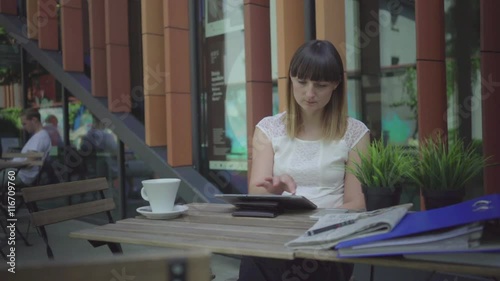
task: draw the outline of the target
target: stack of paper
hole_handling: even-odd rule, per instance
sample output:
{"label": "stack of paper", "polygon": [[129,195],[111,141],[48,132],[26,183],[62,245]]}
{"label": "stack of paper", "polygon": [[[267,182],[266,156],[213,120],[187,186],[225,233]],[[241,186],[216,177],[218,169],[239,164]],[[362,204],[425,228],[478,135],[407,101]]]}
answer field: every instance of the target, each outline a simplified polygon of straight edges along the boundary
{"label": "stack of paper", "polygon": [[[345,239],[335,246],[339,257],[360,257],[390,255],[432,253],[475,252],[500,251],[500,236],[499,232],[489,235],[494,224],[497,229],[500,216],[500,194],[493,194],[442,208],[412,213],[408,213],[391,231],[366,237],[360,237]],[[491,221],[498,222],[492,224]]]}
{"label": "stack of paper", "polygon": [[329,249],[336,245],[338,242],[356,237],[363,237],[391,231],[407,213],[412,206],[412,204],[401,205],[369,212],[328,214],[323,216],[307,231],[299,237],[285,244],[287,247],[295,249]]}
{"label": "stack of paper", "polygon": [[479,224],[471,224],[445,231],[439,231],[418,235],[369,243],[364,244],[347,248],[342,248],[338,250],[338,257],[378,256],[422,253],[433,253],[447,251],[451,251],[466,250],[472,247],[476,247],[480,245],[480,240],[483,230],[483,225]]}

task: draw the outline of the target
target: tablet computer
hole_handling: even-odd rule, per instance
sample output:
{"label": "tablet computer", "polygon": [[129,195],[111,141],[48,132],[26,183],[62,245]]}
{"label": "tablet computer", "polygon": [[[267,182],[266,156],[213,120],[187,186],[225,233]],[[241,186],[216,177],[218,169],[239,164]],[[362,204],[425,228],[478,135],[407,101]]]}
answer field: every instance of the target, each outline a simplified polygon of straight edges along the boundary
{"label": "tablet computer", "polygon": [[281,208],[289,210],[313,210],[317,208],[315,204],[303,196],[295,195],[260,195],[238,194],[215,194],[215,197],[223,200],[235,206],[242,205],[247,202],[277,202]]}

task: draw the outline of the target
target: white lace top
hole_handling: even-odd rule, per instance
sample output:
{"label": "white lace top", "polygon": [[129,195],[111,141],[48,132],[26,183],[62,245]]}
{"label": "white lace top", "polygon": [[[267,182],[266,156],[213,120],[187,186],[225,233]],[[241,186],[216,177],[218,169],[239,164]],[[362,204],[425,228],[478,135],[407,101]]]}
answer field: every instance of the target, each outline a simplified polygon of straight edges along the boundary
{"label": "white lace top", "polygon": [[348,159],[348,153],[369,130],[361,121],[349,117],[347,130],[344,136],[341,140],[326,142],[321,140],[313,141],[303,140],[296,138],[292,139],[287,136],[286,129],[283,116],[285,112],[273,116],[262,119],[256,126],[265,133],[267,137],[271,140],[274,153],[274,166],[273,171],[274,175],[289,174],[295,181],[297,185],[297,190],[296,194],[304,196],[321,208],[330,208],[337,207],[343,204],[345,165]]}

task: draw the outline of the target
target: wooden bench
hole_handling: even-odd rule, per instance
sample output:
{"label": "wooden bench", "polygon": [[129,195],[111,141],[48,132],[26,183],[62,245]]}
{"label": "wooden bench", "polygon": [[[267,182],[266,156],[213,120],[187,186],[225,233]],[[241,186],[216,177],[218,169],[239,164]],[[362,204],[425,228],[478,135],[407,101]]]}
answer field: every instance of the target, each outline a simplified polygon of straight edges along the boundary
{"label": "wooden bench", "polygon": [[[32,223],[38,228],[43,238],[47,248],[47,254],[49,258],[53,259],[54,255],[48,241],[47,233],[44,226],[65,221],[105,212],[110,223],[114,223],[111,212],[116,206],[112,198],[105,198],[104,191],[109,188],[108,181],[104,178],[97,178],[86,180],[78,181],[26,188],[22,189],[22,194],[29,210]],[[39,210],[37,203],[39,201],[84,194],[91,192],[98,192],[101,197],[92,201],[43,210]],[[121,245],[117,243],[106,243],[94,241],[88,241],[95,247],[107,244],[110,249],[113,253],[122,253]]]}
{"label": "wooden bench", "polygon": [[[63,262],[57,261],[18,266],[16,270],[15,274],[8,272],[8,268],[0,272],[0,280],[24,281],[26,280],[49,281],[59,280],[62,281],[108,281],[133,280],[140,281],[144,280],[153,281],[210,281],[210,254],[205,251],[189,251],[187,252],[179,252],[164,254],[142,254],[130,256],[124,255],[117,257],[109,258],[96,258],[86,261],[69,261]],[[1,277],[5,275],[6,279]]]}

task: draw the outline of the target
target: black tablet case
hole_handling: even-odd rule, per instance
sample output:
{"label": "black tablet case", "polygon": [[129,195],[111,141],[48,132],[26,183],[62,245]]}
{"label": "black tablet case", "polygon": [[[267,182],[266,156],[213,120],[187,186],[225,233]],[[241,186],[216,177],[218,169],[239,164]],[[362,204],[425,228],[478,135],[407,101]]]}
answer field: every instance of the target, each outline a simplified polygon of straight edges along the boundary
{"label": "black tablet case", "polygon": [[233,205],[237,207],[237,210],[232,213],[233,216],[242,217],[260,217],[273,218],[277,216],[282,213],[283,209],[278,202],[266,201],[258,201],[256,202],[240,202]]}
{"label": "black tablet case", "polygon": [[242,217],[254,217],[273,218],[284,212],[286,210],[312,210],[317,208],[316,205],[304,197],[300,196],[265,195],[255,195],[233,194],[218,194],[217,197],[233,205],[237,208],[232,214],[233,216]]}

